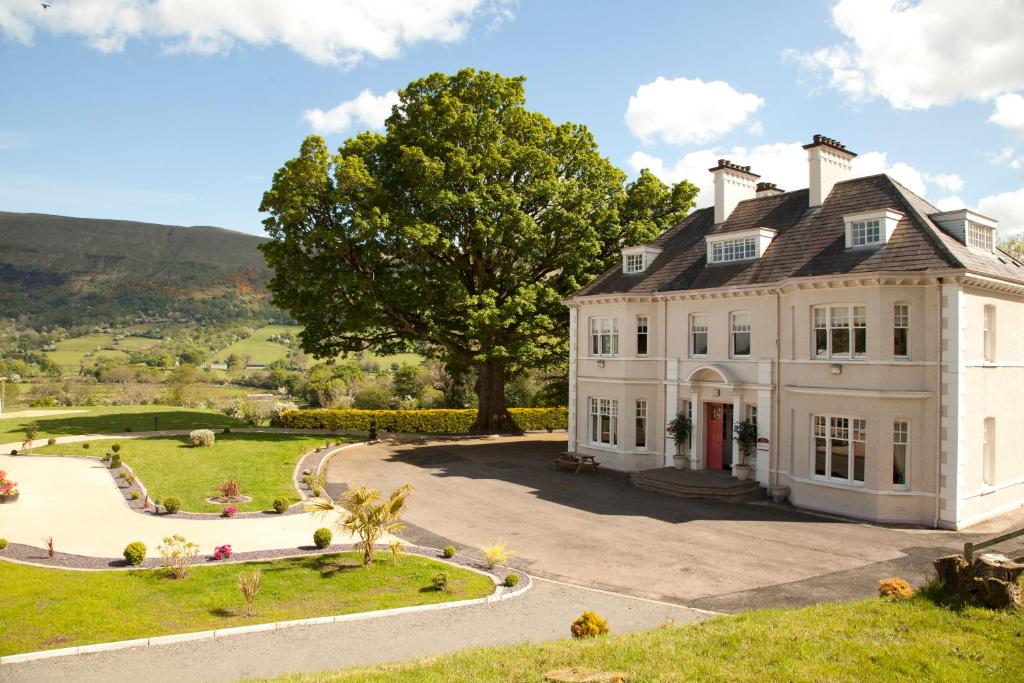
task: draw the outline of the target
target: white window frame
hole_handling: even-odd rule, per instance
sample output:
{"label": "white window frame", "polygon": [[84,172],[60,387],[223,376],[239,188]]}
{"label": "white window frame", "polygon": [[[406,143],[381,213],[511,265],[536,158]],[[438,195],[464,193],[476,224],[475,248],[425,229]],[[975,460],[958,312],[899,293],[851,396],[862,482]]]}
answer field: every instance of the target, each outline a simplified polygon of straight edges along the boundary
{"label": "white window frame", "polygon": [[875,218],[850,222],[850,228],[851,246],[855,248],[869,246],[873,246],[881,244],[883,240],[884,228],[881,219]]}
{"label": "white window frame", "polygon": [[[649,438],[648,431],[648,402],[644,399],[637,399],[635,402],[635,426],[634,445],[637,450],[647,450]],[[642,436],[642,444],[640,442]]]}
{"label": "white window frame", "polygon": [[[743,311],[730,312],[730,352],[732,357],[743,358],[749,358],[752,353],[752,313]],[[736,352],[736,334],[746,334],[748,337],[748,352],[744,354]]]}
{"label": "white window frame", "polygon": [[626,253],[624,256],[624,272],[629,274],[643,272],[646,267],[646,256],[644,252],[640,252],[638,253]]}
{"label": "white window frame", "polygon": [[711,263],[725,263],[752,260],[758,258],[758,239],[754,237],[741,237],[743,238],[714,241],[711,245]]}
{"label": "white window frame", "polygon": [[[896,490],[910,490],[910,466],[911,456],[910,433],[910,420],[905,418],[894,418],[893,423],[892,466],[892,488]],[[900,447],[902,447],[903,483],[897,483],[896,478],[896,466]]]}
{"label": "white window frame", "polygon": [[[650,340],[649,328],[650,330],[649,316],[645,315],[636,315],[636,356],[648,356],[650,352]],[[644,342],[644,351],[640,350],[640,339],[642,335]]]}
{"label": "white window frame", "polygon": [[[708,355],[709,342],[708,319],[706,313],[691,313],[689,316],[689,349],[691,358],[706,358]],[[695,334],[704,334],[704,353],[696,353]],[[697,319],[702,320],[702,324],[699,329],[695,323]]]}
{"label": "white window frame", "polygon": [[757,404],[743,404],[743,420],[750,420],[757,427]]}
{"label": "white window frame", "polygon": [[[864,477],[866,478],[868,463],[866,448],[866,419],[845,415],[823,415],[811,414],[810,462],[810,471],[812,479],[856,487],[864,487],[864,480],[855,480],[856,443],[862,444],[864,463]],[[847,441],[847,478],[832,475],[833,441]],[[825,453],[824,474],[817,474],[817,441],[821,437],[825,443]],[[845,437],[836,436],[845,430]],[[855,438],[859,432],[861,439]]]}
{"label": "white window frame", "polygon": [[[590,397],[590,414],[589,436],[591,445],[602,447],[618,447],[617,437],[618,431],[618,401],[613,399]],[[608,441],[604,441],[604,418],[608,419]]]}
{"label": "white window frame", "polygon": [[980,249],[989,252],[995,251],[995,229],[973,221],[968,220],[966,224],[966,243],[968,247]]}
{"label": "white window frame", "polygon": [[995,362],[996,356],[996,349],[997,312],[996,306],[992,304],[986,304],[983,309],[983,352],[984,360],[988,362]]}
{"label": "white window frame", "polygon": [[611,317],[591,317],[590,322],[590,355],[594,357],[613,357],[618,355],[618,335],[617,318]]}
{"label": "white window frame", "polygon": [[[910,304],[903,302],[898,302],[893,305],[893,357],[899,359],[909,359],[911,356],[910,346],[911,336],[911,321]],[[906,353],[900,355],[896,351],[896,334],[897,330],[904,330],[904,342]]]}
{"label": "white window frame", "polygon": [[[866,306],[862,304],[824,304],[812,306],[811,319],[812,334],[811,349],[813,357],[821,359],[837,359],[860,360],[866,358],[868,329],[867,322]],[[833,347],[834,331],[843,329],[848,330],[848,350],[836,352]],[[817,335],[819,330],[826,330],[826,352],[823,354],[818,351]],[[856,338],[858,329],[864,329],[864,351],[856,352]],[[843,313],[847,323],[845,326],[836,324],[837,320],[836,313]],[[824,317],[819,315],[819,311],[824,311]]]}
{"label": "white window frame", "polygon": [[996,419],[990,416],[985,418],[983,423],[982,464],[982,475],[983,483],[987,486],[995,486],[997,482],[996,475],[997,442],[996,435]]}
{"label": "white window frame", "polygon": [[860,249],[877,247],[887,243],[891,238],[900,220],[904,217],[903,213],[890,209],[883,209],[856,213],[843,216],[845,228],[845,248],[850,249]]}

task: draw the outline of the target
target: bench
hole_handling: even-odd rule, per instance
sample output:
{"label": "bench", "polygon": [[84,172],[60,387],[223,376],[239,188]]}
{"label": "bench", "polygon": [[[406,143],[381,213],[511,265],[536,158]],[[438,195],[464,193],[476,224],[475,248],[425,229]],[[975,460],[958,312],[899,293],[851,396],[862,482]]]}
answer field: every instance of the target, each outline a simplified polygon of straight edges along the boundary
{"label": "bench", "polygon": [[596,456],[569,452],[560,452],[557,457],[553,459],[553,469],[563,465],[574,467],[574,475],[579,473],[584,468],[589,468],[597,475],[600,464],[596,460]]}

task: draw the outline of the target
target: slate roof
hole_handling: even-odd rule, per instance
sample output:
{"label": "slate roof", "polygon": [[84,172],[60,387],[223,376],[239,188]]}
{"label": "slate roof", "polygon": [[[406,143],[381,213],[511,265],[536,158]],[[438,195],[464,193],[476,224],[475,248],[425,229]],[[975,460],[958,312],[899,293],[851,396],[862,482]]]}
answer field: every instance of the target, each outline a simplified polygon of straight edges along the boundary
{"label": "slate roof", "polygon": [[[838,182],[821,207],[808,207],[808,189],[747,200],[739,203],[725,222],[717,226],[713,224],[714,207],[697,210],[652,242],[663,250],[643,273],[625,274],[619,265],[606,272],[574,296],[625,293],[639,294],[777,283],[791,278],[881,272],[921,273],[934,270],[966,269],[972,272],[1024,283],[1024,266],[1002,253],[989,254],[969,249],[927,217],[938,209],[884,174]],[[774,229],[778,232],[761,258],[751,261],[708,265],[704,237],[762,227]],[[873,249],[846,249],[844,215],[891,208],[904,214],[887,244]]]}

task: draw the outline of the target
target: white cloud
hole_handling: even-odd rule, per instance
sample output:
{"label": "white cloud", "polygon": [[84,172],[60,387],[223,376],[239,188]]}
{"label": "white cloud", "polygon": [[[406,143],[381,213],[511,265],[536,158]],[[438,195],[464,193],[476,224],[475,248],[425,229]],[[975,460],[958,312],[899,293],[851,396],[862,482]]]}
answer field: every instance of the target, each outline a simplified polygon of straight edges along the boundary
{"label": "white cloud", "polygon": [[926,182],[924,174],[912,166],[903,162],[888,163],[888,154],[884,152],[873,151],[859,155],[853,161],[853,174],[857,177],[885,173],[902,184],[913,192],[921,196],[926,195]]}
{"label": "white cloud", "polygon": [[156,39],[167,51],[206,54],[224,52],[239,44],[263,47],[281,44],[317,64],[350,67],[367,56],[380,59],[393,58],[406,46],[425,41],[453,42],[462,38],[477,15],[509,11],[502,0],[222,0],[83,0],[59,3],[44,12],[37,2],[23,0],[0,0],[0,33],[19,42],[30,45],[36,31],[80,36],[96,49],[106,52],[120,52],[130,39]]}
{"label": "white cloud", "polygon": [[965,208],[965,204],[959,196],[955,195],[938,199],[934,204],[940,211],[951,211]]}
{"label": "white cloud", "polygon": [[1024,135],[1024,96],[1017,94],[1004,94],[995,99],[995,112],[987,121]]}
{"label": "white cloud", "polygon": [[[699,79],[678,78],[670,80],[659,76],[655,81],[639,86],[635,94],[630,97],[625,116],[625,121],[631,132],[645,142],[659,140],[671,144],[685,144],[706,142],[722,135],[747,121],[764,103],[763,99],[752,93],[741,93],[723,81],[704,82]],[[756,131],[759,126],[752,120],[749,125]]]}
{"label": "white cloud", "polygon": [[946,174],[942,173],[936,174],[924,173],[923,176],[926,181],[946,191],[955,192],[962,190],[966,182],[957,174]]}
{"label": "white cloud", "polygon": [[935,105],[946,105],[965,98],[983,101],[1024,88],[1024,30],[1024,4],[1018,0],[987,0],[979,3],[960,0],[923,0],[913,3],[902,0],[839,0],[832,9],[832,17],[836,27],[847,39],[846,43],[825,47],[810,53],[787,51],[803,68],[827,74],[828,85],[858,100],[881,96],[898,109],[925,109]]}
{"label": "white cloud", "polygon": [[1004,235],[1024,231],[1024,188],[1015,191],[1011,191],[984,197],[978,201],[978,212],[999,220],[999,232]]}
{"label": "white cloud", "polygon": [[380,129],[391,112],[391,108],[399,102],[399,95],[393,90],[377,96],[367,89],[359,93],[357,97],[343,102],[331,109],[326,111],[318,108],[307,110],[302,114],[316,133],[336,133],[345,131],[357,122],[370,129]]}

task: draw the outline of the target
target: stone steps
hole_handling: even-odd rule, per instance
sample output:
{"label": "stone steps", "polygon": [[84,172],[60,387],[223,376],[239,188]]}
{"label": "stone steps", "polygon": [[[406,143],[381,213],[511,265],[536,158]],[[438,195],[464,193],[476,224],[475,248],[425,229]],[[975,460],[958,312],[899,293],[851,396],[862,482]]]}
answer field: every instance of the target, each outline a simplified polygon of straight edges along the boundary
{"label": "stone steps", "polygon": [[760,486],[756,480],[741,481],[730,476],[718,473],[706,474],[691,472],[680,474],[676,471],[652,470],[630,474],[630,480],[634,486],[641,489],[673,496],[695,499],[737,503],[766,498],[767,493]]}

